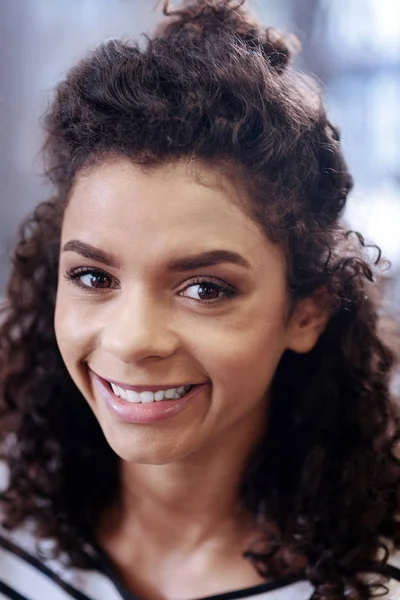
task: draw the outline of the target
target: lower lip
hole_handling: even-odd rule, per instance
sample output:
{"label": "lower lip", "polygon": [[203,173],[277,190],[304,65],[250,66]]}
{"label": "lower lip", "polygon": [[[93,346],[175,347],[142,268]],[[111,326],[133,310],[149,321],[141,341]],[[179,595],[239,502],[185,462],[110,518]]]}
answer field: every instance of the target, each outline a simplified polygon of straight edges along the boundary
{"label": "lower lip", "polygon": [[147,404],[141,403],[130,403],[121,398],[116,396],[112,391],[108,382],[91,371],[90,374],[94,384],[109,410],[118,420],[133,423],[150,423],[174,417],[183,411],[190,402],[201,393],[208,384],[202,384],[194,385],[190,391],[183,397],[179,399],[164,400]]}

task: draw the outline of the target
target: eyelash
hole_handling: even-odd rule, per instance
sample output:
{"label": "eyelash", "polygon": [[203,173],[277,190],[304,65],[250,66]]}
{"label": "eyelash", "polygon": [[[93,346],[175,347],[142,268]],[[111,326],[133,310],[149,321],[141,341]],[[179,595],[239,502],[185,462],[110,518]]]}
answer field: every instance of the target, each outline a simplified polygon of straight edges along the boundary
{"label": "eyelash", "polygon": [[191,287],[196,285],[203,286],[209,285],[214,287],[218,292],[223,294],[222,298],[213,299],[209,300],[201,300],[190,298],[191,300],[200,304],[216,304],[228,300],[235,298],[238,294],[238,290],[223,280],[215,277],[209,276],[198,276],[193,280],[188,283],[182,291],[185,291]]}
{"label": "eyelash", "polygon": [[108,290],[113,288],[98,288],[88,286],[84,284],[80,279],[86,275],[98,276],[107,278],[111,280],[112,278],[105,272],[95,268],[87,267],[79,267],[70,271],[66,271],[65,275],[65,279],[78,287],[82,289],[86,292],[93,293],[97,293],[99,290],[104,289]]}
{"label": "eyelash", "polygon": [[[223,294],[222,298],[207,300],[188,298],[200,304],[215,304],[232,299],[238,295],[238,291],[235,287],[223,280],[212,276],[198,276],[184,287],[183,292],[193,286],[200,285],[206,286],[207,284],[213,286],[218,292]],[[104,271],[90,267],[79,267],[65,273],[65,279],[86,292],[93,293],[98,293],[104,290],[115,289],[110,287],[102,288],[91,287],[82,283],[81,278],[86,275],[90,275],[109,279],[110,283],[113,278]]]}

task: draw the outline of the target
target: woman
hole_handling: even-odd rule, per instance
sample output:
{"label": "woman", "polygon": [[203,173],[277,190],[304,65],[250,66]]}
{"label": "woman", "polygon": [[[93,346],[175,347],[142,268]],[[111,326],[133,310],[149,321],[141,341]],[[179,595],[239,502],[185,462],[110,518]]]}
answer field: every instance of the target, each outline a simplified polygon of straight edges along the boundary
{"label": "woman", "polygon": [[242,2],[199,0],[172,11],[165,2],[166,20],[144,47],[121,41],[106,42],[71,70],[59,87],[46,119],[48,174],[55,187],[55,197],[39,206],[22,227],[14,255],[1,332],[1,452],[10,477],[2,496],[2,533],[0,565],[0,597],[24,599],[159,600],[204,598],[305,599],[370,598],[377,593],[399,594],[396,548],[398,536],[399,425],[391,381],[398,359],[388,336],[379,283],[380,253],[372,255],[360,234],[348,232],[342,214],[352,182],[341,153],[338,131],[329,123],[314,84],[289,69],[291,39],[260,25],[246,13]]}

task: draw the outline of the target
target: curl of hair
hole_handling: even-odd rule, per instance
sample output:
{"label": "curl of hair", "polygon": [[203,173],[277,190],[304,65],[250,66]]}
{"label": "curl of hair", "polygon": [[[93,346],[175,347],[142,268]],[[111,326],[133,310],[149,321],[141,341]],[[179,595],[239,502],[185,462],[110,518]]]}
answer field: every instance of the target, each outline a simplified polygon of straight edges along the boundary
{"label": "curl of hair", "polygon": [[112,40],[100,46],[71,70],[59,86],[45,121],[47,173],[56,190],[54,198],[41,204],[23,224],[15,250],[0,331],[0,429],[2,457],[9,467],[9,485],[1,497],[3,525],[12,528],[33,519],[39,537],[56,539],[56,552],[65,552],[74,565],[89,566],[85,548],[104,510],[119,493],[118,461],[103,436],[98,423],[69,376],[58,351],[53,327],[62,214],[75,178],[84,168],[117,155],[149,168],[170,161],[192,158],[218,169],[244,187],[251,214],[271,240],[283,246],[288,264],[288,291],[293,302],[312,294],[319,294],[332,315],[315,348],[306,355],[285,351],[273,381],[271,412],[265,436],[249,462],[241,490],[241,501],[263,522],[274,521],[278,531],[261,550],[249,549],[248,557],[264,575],[272,577],[292,572],[302,563],[319,599],[328,600],[349,594],[356,599],[370,598],[376,584],[367,584],[360,574],[370,572],[382,573],[387,555],[382,537],[398,544],[399,530],[397,519],[400,474],[398,417],[391,381],[398,358],[386,324],[380,272],[384,262],[358,233],[347,231],[342,213],[352,182],[342,155],[338,131],[328,121],[314,82],[288,68],[292,52],[288,39],[275,30],[262,28],[244,9],[243,2],[198,0],[173,11],[165,1],[165,14],[172,13],[142,49],[137,44]]}

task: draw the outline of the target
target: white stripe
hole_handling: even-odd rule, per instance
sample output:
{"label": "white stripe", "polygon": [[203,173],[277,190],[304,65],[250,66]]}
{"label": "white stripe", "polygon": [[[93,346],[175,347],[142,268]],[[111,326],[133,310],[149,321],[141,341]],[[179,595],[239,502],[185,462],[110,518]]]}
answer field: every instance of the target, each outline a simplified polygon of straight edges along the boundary
{"label": "white stripe", "polygon": [[[95,570],[84,570],[76,568],[66,568],[59,559],[49,559],[41,562],[57,575],[62,580],[94,600],[122,600],[120,595],[115,586],[108,577],[99,571]],[[36,538],[26,529],[18,529],[11,532],[5,531],[0,528],[0,533],[4,538],[8,539],[18,547],[37,559],[36,550]],[[64,592],[62,599],[71,597]],[[0,560],[0,580],[2,573],[2,564]],[[46,578],[50,582],[47,577],[39,572],[40,576]],[[48,600],[45,597],[39,600]],[[20,564],[22,560],[17,558]]]}
{"label": "white stripe", "polygon": [[48,577],[32,566],[17,556],[0,547],[0,559],[1,569],[0,580],[17,592],[25,596],[31,600],[66,600],[71,599],[71,596],[61,589],[56,583],[51,581]]}
{"label": "white stripe", "polygon": [[77,589],[95,600],[122,600],[121,596],[114,585],[109,578],[99,571],[91,570],[70,569],[66,570],[59,569],[58,573],[62,579]]}

